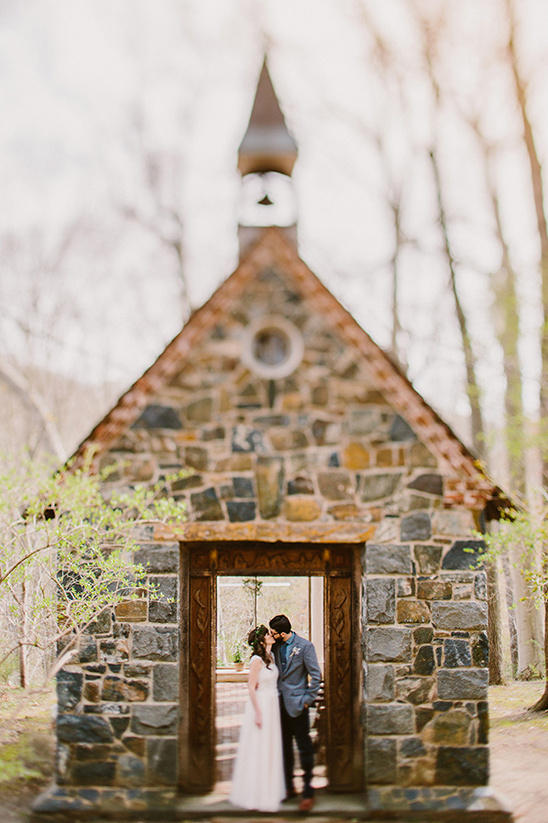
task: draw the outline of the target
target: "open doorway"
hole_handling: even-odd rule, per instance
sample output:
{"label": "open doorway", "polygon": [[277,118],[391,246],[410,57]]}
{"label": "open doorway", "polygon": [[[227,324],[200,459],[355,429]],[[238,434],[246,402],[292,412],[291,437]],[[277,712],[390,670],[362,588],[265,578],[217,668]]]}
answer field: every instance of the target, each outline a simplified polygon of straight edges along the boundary
{"label": "open doorway", "polygon": [[[323,677],[324,669],[324,579],[319,576],[224,576],[217,579],[216,697],[216,790],[221,793],[228,793],[247,694],[247,666],[251,652],[245,640],[251,628],[262,623],[266,625],[275,614],[284,613],[290,618],[293,630],[314,643]],[[311,726],[315,752],[314,784],[317,789],[326,786],[325,749],[325,721],[322,683],[320,695],[311,711]],[[296,771],[297,788],[301,779]],[[300,762],[295,752],[295,764]]]}
{"label": "open doorway", "polygon": [[[363,737],[360,719],[362,703],[361,592],[362,579],[361,546],[352,544],[313,544],[248,541],[214,541],[181,543],[180,618],[181,622],[179,742],[179,788],[185,794],[204,794],[212,791],[217,781],[216,741],[218,656],[217,651],[217,591],[231,588],[218,586],[232,577],[267,579],[274,582],[283,582],[283,576],[304,579],[311,578],[311,585],[322,585],[323,593],[318,602],[323,604],[323,626],[319,630],[318,652],[324,659],[326,745],[325,750],[327,785],[329,792],[358,792],[363,790]],[[290,610],[267,605],[266,596],[257,598],[257,608],[265,606],[266,615],[257,610],[257,619],[268,618],[273,612]],[[276,592],[288,587],[263,587],[264,591]],[[295,623],[295,627],[302,632],[304,627]]]}

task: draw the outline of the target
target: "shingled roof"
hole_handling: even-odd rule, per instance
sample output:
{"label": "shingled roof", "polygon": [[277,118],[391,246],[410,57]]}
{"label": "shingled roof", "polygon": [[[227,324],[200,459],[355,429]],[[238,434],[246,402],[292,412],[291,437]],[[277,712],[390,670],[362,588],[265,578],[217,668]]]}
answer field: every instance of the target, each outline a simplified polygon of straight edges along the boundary
{"label": "shingled roof", "polygon": [[373,381],[393,408],[405,419],[417,436],[438,459],[446,477],[445,502],[480,508],[487,505],[491,516],[506,502],[499,488],[486,477],[472,453],[416,390],[399,368],[345,309],[299,257],[295,248],[279,228],[267,228],[235,270],[202,307],[195,311],[181,331],[167,346],[150,368],[124,393],[116,404],[83,441],[74,454],[70,464],[80,467],[92,456],[92,466],[138,418],[153,396],[168,383],[187,360],[192,357],[192,351],[227,313],[258,274],[268,266],[280,267],[305,299],[311,311],[321,314],[346,344],[358,352]]}

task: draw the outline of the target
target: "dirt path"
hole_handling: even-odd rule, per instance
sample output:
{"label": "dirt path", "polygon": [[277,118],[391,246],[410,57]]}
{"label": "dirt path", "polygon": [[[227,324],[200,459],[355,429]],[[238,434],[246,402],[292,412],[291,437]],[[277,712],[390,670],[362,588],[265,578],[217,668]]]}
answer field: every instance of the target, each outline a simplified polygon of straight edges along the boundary
{"label": "dirt path", "polygon": [[[514,683],[506,687],[491,687],[490,692],[491,726],[491,784],[514,811],[515,823],[548,823],[548,714],[532,713],[526,710],[542,694],[542,685],[538,683]],[[31,732],[32,767],[37,767],[39,760],[44,779],[32,781],[19,780],[0,784],[0,823],[26,823],[33,798],[45,783],[53,761],[51,736],[49,732],[49,706],[43,717],[36,717],[27,731]]]}
{"label": "dirt path", "polygon": [[548,823],[548,713],[532,713],[527,710],[539,697],[542,692],[542,684],[536,683],[514,683],[507,687],[490,687],[491,734],[491,785],[508,800],[515,816],[516,823]]}

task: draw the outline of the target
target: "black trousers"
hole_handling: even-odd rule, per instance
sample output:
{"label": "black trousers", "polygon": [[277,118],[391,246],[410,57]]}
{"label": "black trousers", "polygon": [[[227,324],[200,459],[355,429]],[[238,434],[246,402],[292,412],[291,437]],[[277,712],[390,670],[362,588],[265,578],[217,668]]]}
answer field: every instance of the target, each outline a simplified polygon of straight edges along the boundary
{"label": "black trousers", "polygon": [[313,752],[313,745],[310,735],[309,709],[304,709],[302,713],[296,717],[291,717],[287,712],[281,695],[280,702],[282,740],[286,789],[289,794],[294,790],[293,778],[294,766],[293,739],[295,739],[298,749],[304,782],[303,797],[312,797],[314,792],[311,785],[314,759]]}

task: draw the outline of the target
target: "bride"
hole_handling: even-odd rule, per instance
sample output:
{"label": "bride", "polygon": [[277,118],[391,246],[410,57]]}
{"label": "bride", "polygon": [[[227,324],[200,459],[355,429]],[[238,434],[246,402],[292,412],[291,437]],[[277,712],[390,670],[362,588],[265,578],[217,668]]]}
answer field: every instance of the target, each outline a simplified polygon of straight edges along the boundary
{"label": "bride", "polygon": [[232,780],[232,786],[229,799],[233,804],[246,809],[268,812],[276,812],[286,794],[284,777],[279,699],[277,687],[278,673],[271,651],[274,639],[267,626],[261,625],[249,632],[248,643],[252,648],[252,655],[249,666],[248,685],[249,698],[246,703]]}

